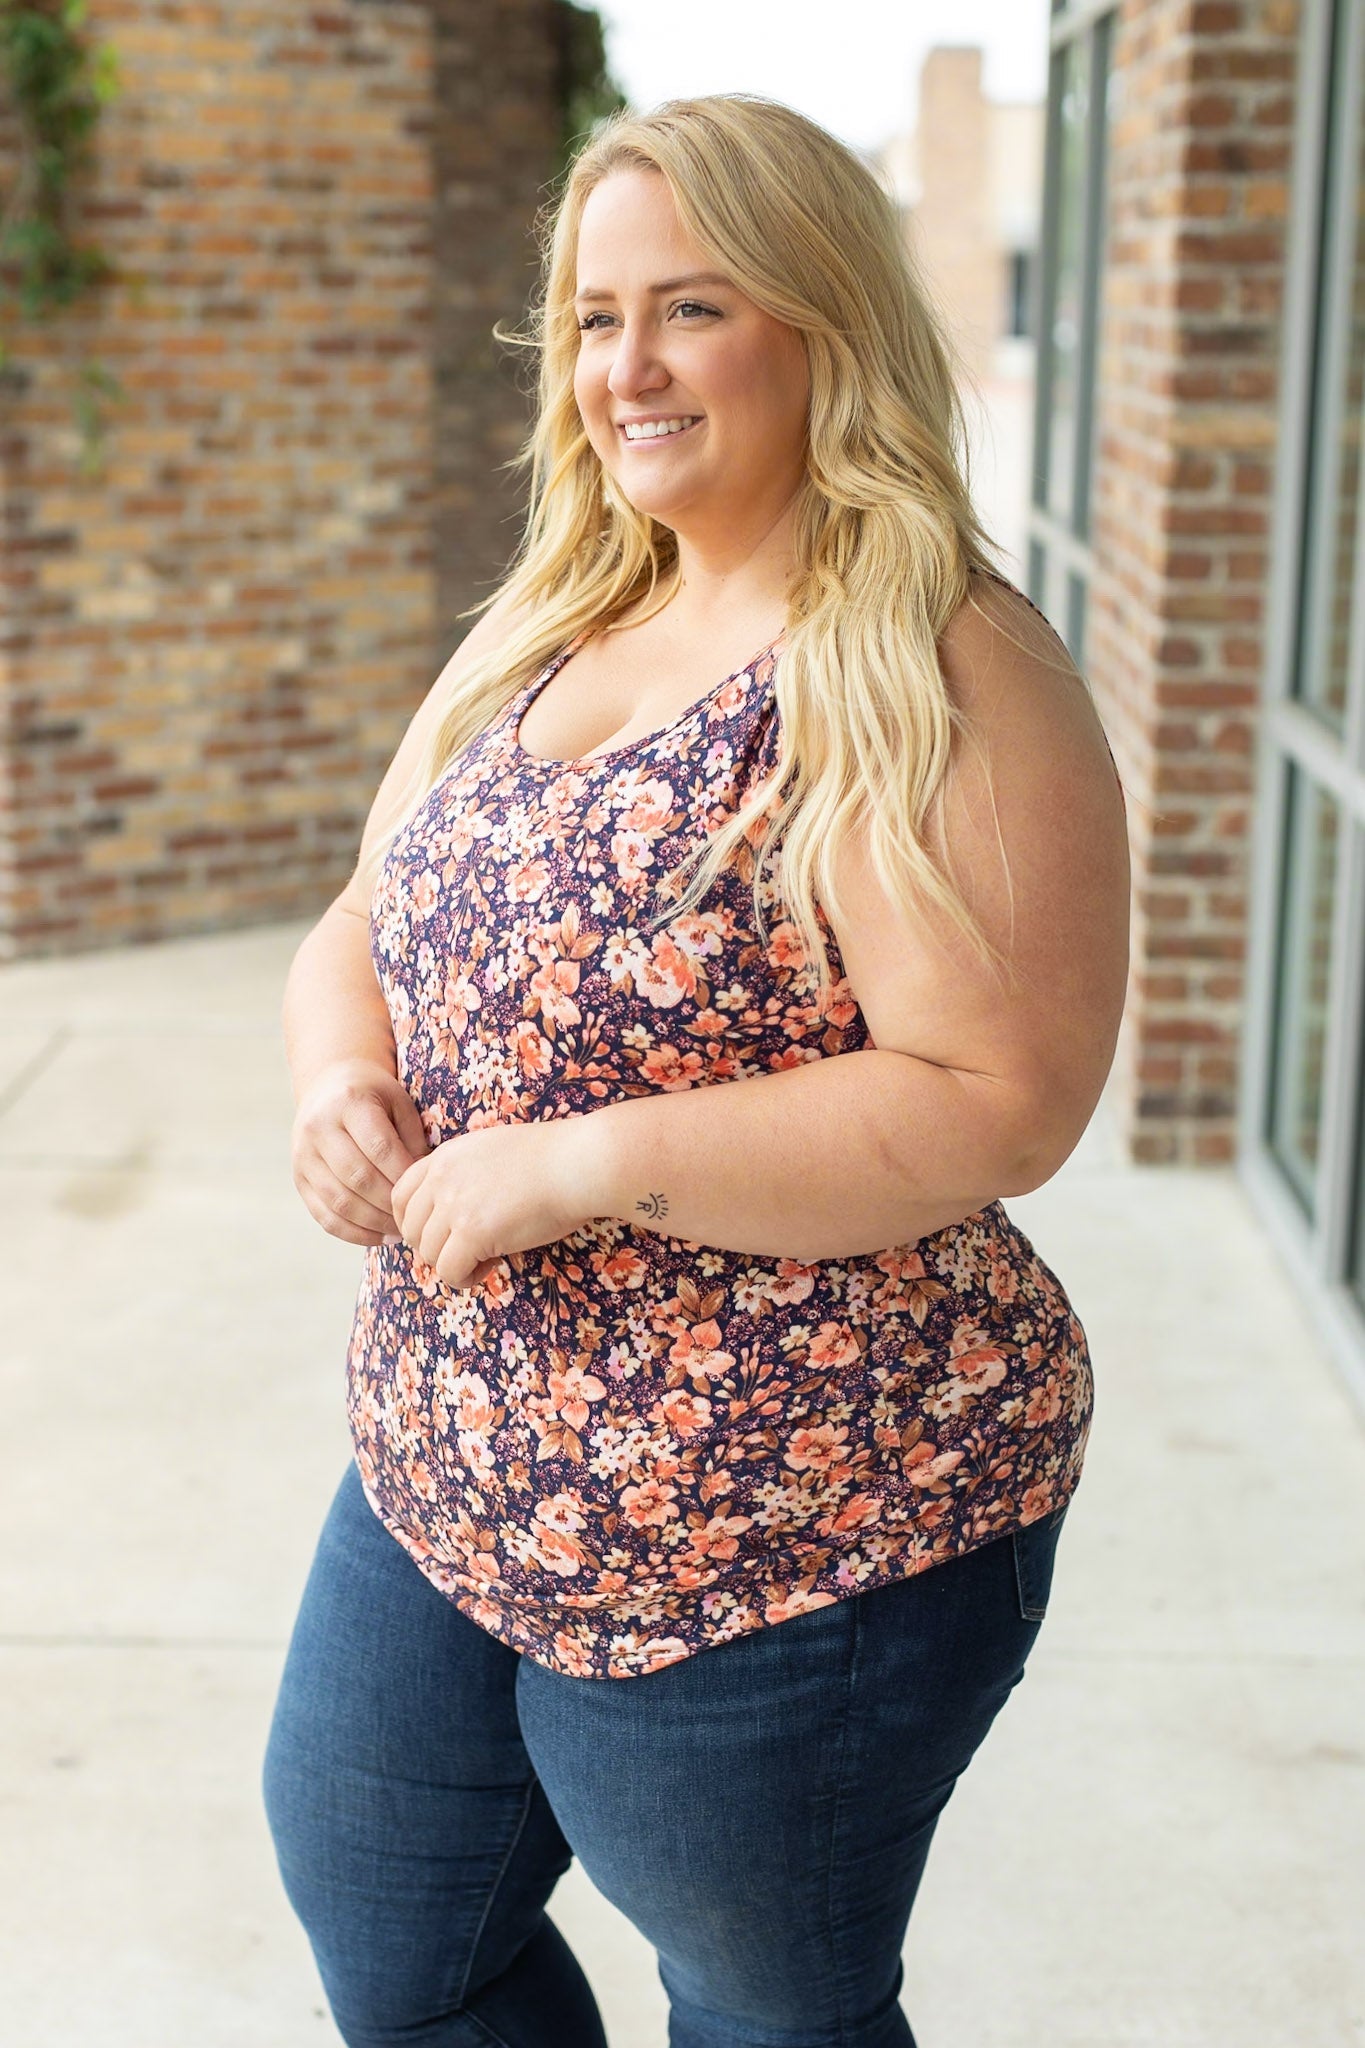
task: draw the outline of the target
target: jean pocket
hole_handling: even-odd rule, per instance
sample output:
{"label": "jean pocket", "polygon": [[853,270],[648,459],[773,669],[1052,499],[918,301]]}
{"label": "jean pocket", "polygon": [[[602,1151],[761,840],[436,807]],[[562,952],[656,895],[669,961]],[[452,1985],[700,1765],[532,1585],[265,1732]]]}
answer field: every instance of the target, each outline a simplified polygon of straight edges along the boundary
{"label": "jean pocket", "polygon": [[1020,1617],[1026,1620],[1040,1621],[1047,1613],[1054,1568],[1056,1546],[1069,1503],[1012,1533],[1016,1585]]}

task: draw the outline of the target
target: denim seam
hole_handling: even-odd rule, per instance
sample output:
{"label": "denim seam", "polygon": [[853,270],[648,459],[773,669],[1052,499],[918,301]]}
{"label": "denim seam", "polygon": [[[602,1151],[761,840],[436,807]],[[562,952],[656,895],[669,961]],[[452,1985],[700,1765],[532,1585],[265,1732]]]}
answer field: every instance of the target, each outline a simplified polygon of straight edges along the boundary
{"label": "denim seam", "polygon": [[841,1723],[835,1777],[835,1793],[831,1823],[826,1895],[826,1925],[828,1930],[836,2001],[837,2048],[843,2048],[846,2041],[844,1988],[840,1976],[834,1930],[834,1876],[836,1853],[846,1789],[844,1769],[862,1636],[862,1615],[859,1597],[855,1595],[851,1601],[852,1639],[846,1695]]}
{"label": "denim seam", "polygon": [[[495,1878],[488,1892],[483,1911],[470,1946],[465,1970],[456,2004],[461,2012],[465,2011],[469,1982],[478,1948],[498,1892],[507,1872],[512,1857],[522,1837],[533,1799],[535,1781],[533,1777],[526,1785],[520,1816]],[[498,2048],[508,2048],[499,2038],[486,2028],[490,2040],[498,2043]],[[477,2020],[477,2015],[469,2014],[481,2027],[485,2023]]]}

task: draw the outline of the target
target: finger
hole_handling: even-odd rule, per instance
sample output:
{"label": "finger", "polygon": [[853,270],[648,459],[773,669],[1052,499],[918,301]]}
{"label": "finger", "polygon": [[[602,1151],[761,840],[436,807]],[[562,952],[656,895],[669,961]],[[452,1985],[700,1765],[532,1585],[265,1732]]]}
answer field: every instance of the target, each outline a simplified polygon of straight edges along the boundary
{"label": "finger", "polygon": [[[405,1241],[422,1257],[421,1246],[424,1232],[434,1236],[434,1202],[430,1191],[420,1184],[408,1198],[403,1208],[400,1229]],[[440,1232],[440,1240],[444,1241],[444,1232]]]}
{"label": "finger", "polygon": [[[395,1226],[392,1211],[387,1201],[387,1188],[381,1180],[378,1184],[382,1199],[375,1202],[357,1191],[344,1175],[338,1175],[328,1160],[320,1154],[310,1165],[306,1177],[316,1197],[330,1214],[358,1228],[392,1235]],[[358,1164],[355,1170],[359,1177],[367,1177],[373,1171],[357,1156]]]}
{"label": "finger", "polygon": [[369,1228],[352,1223],[329,1202],[312,1182],[300,1175],[296,1184],[310,1214],[328,1233],[345,1241],[369,1247],[380,1243],[384,1235],[391,1234],[391,1220],[381,1228]]}
{"label": "finger", "polygon": [[429,1155],[431,1148],[420,1113],[411,1098],[405,1092],[400,1096],[396,1096],[393,1103],[393,1122],[399,1138],[405,1147],[409,1156],[408,1163]]}
{"label": "finger", "polygon": [[477,1267],[469,1268],[467,1251],[462,1248],[455,1236],[449,1236],[441,1248],[437,1259],[431,1263],[444,1284],[454,1290],[464,1290],[476,1284]]}
{"label": "finger", "polygon": [[420,1117],[409,1097],[396,1095],[390,1098],[381,1099],[373,1095],[365,1095],[346,1105],[342,1115],[342,1125],[356,1146],[391,1186],[414,1161],[428,1150]]}
{"label": "finger", "polygon": [[401,1224],[402,1216],[417,1189],[426,1177],[427,1160],[414,1160],[395,1181],[390,1191],[390,1201],[394,1216]]}
{"label": "finger", "polygon": [[309,1175],[321,1189],[328,1190],[333,1182],[359,1206],[347,1214],[368,1224],[373,1219],[364,1212],[370,1208],[389,1221],[385,1227],[391,1227],[393,1217],[391,1184],[385,1175],[359,1147],[344,1125],[337,1125],[326,1131],[314,1145],[315,1159],[309,1162]]}

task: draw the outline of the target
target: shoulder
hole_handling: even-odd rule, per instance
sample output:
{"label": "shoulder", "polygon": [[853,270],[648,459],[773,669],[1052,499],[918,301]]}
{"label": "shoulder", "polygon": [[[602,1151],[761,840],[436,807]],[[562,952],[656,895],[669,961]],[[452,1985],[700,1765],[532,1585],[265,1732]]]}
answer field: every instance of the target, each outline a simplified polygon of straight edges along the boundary
{"label": "shoulder", "polygon": [[1090,688],[1057,632],[1021,592],[986,575],[973,575],[971,590],[938,640],[940,672],[954,714],[955,739],[935,821],[939,852],[963,862],[977,879],[999,859],[1002,838],[1026,860],[1040,859],[1079,886],[1073,863],[1127,852],[1127,825],[1121,783]]}
{"label": "shoulder", "polygon": [[1088,685],[1055,628],[1021,591],[985,572],[972,575],[970,590],[939,637],[938,648],[943,682],[965,731],[1042,751],[1060,739],[1079,748],[1114,782],[1112,756]]}
{"label": "shoulder", "polygon": [[1126,989],[1130,882],[1127,827],[1112,760],[1088,687],[1053,628],[1011,587],[973,575],[973,590],[938,639],[940,668],[955,720],[949,765],[922,829],[926,850],[957,888],[969,913],[1009,969],[1004,985],[949,916],[926,899],[909,912],[888,895],[872,861],[863,829],[831,855],[839,904],[828,912],[846,969],[876,1045],[997,1080],[1034,1114],[1087,1119],[1112,1057]]}

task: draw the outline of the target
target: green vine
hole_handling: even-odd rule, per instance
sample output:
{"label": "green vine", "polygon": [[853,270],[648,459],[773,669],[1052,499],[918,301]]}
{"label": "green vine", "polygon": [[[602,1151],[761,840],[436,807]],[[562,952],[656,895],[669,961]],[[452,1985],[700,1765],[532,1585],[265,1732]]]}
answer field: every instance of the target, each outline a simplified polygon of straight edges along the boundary
{"label": "green vine", "polygon": [[571,4],[571,0],[562,0],[555,11],[558,37],[556,85],[561,121],[556,163],[551,182],[558,184],[568,169],[575,152],[596,122],[628,103],[610,72],[606,61],[604,27],[598,12]]}
{"label": "green vine", "polygon": [[[13,180],[0,205],[0,321],[7,325],[16,304],[19,318],[44,323],[120,273],[97,246],[75,242],[69,229],[73,186],[91,162],[93,132],[102,110],[118,91],[115,54],[109,45],[92,48],[82,33],[88,0],[0,0],[0,81],[13,112],[17,134],[17,164]],[[104,401],[123,397],[122,385],[102,363],[87,357],[77,367],[73,409],[80,439],[80,469],[87,477],[101,468],[106,434]],[[8,338],[0,325],[0,372],[12,364]]]}

